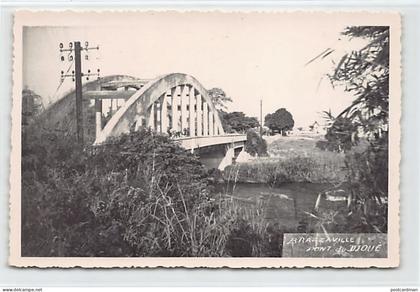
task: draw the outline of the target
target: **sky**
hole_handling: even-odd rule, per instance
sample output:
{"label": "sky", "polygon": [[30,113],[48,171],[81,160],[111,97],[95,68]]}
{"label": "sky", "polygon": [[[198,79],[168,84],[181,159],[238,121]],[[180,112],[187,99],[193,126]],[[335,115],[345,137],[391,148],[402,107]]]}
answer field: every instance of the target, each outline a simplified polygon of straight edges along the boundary
{"label": "sky", "polygon": [[[67,26],[33,26],[23,28],[23,86],[41,95],[46,106],[59,99],[66,92],[74,87],[72,80],[67,78],[60,87],[60,71],[69,69],[70,62],[60,62],[59,42],[63,42],[66,48],[69,42],[77,40],[101,48],[89,52],[89,61],[82,60],[82,71],[101,69],[101,75],[125,74],[141,78],[153,78],[164,74],[178,72],[191,74],[207,89],[218,87],[234,100],[229,106],[229,111],[242,111],[251,116],[259,117],[259,103],[263,99],[263,116],[283,107],[292,113],[296,126],[308,126],[315,121],[324,122],[320,112],[331,109],[333,114],[339,114],[354,98],[340,87],[332,87],[326,75],[331,72],[344,54],[363,46],[363,41],[349,40],[340,34],[348,24],[348,18],[335,14],[320,14],[232,13],[174,13],[164,15],[157,13],[133,14],[128,17],[97,16],[87,24],[78,24],[76,20]],[[307,62],[327,48],[333,48],[334,52],[324,59],[319,59],[305,66]]]}

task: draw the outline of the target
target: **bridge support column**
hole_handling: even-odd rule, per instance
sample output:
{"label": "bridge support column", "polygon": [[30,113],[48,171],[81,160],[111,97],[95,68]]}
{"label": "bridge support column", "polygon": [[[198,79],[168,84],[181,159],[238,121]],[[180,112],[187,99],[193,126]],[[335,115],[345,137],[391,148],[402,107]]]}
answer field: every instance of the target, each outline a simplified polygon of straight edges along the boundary
{"label": "bridge support column", "polygon": [[148,127],[152,129],[153,131],[155,128],[155,119],[154,121],[155,115],[155,103],[153,103],[150,108],[150,111],[148,123]]}
{"label": "bridge support column", "polygon": [[228,147],[228,148],[224,157],[220,163],[218,167],[218,169],[222,171],[224,170],[226,166],[231,165],[235,156],[235,151],[234,147]]}
{"label": "bridge support column", "polygon": [[187,116],[188,116],[187,111],[187,106],[189,98],[189,87],[185,85],[181,87],[181,129],[183,136],[184,134],[184,129],[188,129]]}
{"label": "bridge support column", "polygon": [[160,100],[158,100],[155,105],[156,109],[156,124],[155,128],[156,132],[160,133],[161,131],[161,120],[162,104],[161,105]]}
{"label": "bridge support column", "polygon": [[202,118],[203,114],[202,109],[202,97],[200,93],[198,93],[197,97],[196,95],[197,105],[197,110],[196,114],[197,118],[197,136],[201,136],[203,135],[202,132],[203,127],[202,126]]}
{"label": "bridge support column", "polygon": [[178,99],[179,89],[178,87],[174,87],[171,91],[172,99],[171,97],[172,105],[171,103],[172,117],[172,127],[173,131],[178,132],[179,130],[179,120],[178,103],[179,97]]}
{"label": "bridge support column", "polygon": [[161,113],[161,129],[162,133],[166,133],[168,128],[169,121],[168,121],[167,102],[169,93],[167,91],[163,96],[162,100]]}
{"label": "bridge support column", "polygon": [[95,132],[95,139],[98,137],[102,129],[102,100],[100,99],[95,99],[95,127],[96,125]]}
{"label": "bridge support column", "polygon": [[207,102],[203,101],[203,136],[207,136],[209,135],[208,128],[208,107]]}
{"label": "bridge support column", "polygon": [[196,136],[195,133],[195,119],[196,121],[195,108],[196,103],[195,100],[195,88],[192,86],[190,90],[189,97],[189,129],[190,135],[191,137]]}
{"label": "bridge support column", "polygon": [[214,117],[213,112],[209,112],[209,135],[212,136],[214,135]]}

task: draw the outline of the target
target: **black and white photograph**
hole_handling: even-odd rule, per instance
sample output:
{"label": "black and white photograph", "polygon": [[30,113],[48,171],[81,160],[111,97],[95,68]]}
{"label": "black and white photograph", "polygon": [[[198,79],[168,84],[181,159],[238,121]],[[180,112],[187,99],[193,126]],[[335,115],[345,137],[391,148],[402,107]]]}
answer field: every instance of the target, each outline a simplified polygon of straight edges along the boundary
{"label": "black and white photograph", "polygon": [[400,17],[398,13],[345,12],[143,11],[119,12],[40,12],[20,11],[15,14],[12,130],[11,181],[10,265],[21,267],[220,267],[243,268],[288,267],[397,267],[399,263],[399,246],[400,80]]}

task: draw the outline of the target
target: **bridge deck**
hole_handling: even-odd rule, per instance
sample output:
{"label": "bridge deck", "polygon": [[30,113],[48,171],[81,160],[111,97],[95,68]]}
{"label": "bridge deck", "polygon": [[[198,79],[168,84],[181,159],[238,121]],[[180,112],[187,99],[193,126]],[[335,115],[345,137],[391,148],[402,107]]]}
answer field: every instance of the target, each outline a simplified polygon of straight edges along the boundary
{"label": "bridge deck", "polygon": [[231,135],[225,134],[227,135],[211,136],[202,136],[192,137],[178,138],[173,140],[180,142],[181,146],[188,150],[199,148],[216,145],[229,144],[234,144],[240,142],[246,142],[246,135],[238,134],[229,134]]}

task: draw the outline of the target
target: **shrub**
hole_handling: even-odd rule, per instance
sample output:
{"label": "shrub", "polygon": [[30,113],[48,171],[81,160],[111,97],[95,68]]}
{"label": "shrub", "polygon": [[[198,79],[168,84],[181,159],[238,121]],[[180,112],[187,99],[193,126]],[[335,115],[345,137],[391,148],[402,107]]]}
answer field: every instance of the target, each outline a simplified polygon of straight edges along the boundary
{"label": "shrub", "polygon": [[256,214],[259,210],[242,208],[231,200],[209,193],[206,172],[196,157],[167,138],[146,130],[142,130],[109,140],[104,145],[82,149],[75,144],[72,139],[61,134],[43,132],[33,133],[22,148],[22,256],[115,256],[238,256],[236,238],[250,239],[247,256],[261,256],[263,252],[265,226]]}
{"label": "shrub", "polygon": [[[382,136],[369,142],[365,140],[361,140],[357,146],[353,146],[346,151],[344,163],[346,187],[351,194],[351,199],[350,210],[333,210],[320,212],[315,220],[315,226],[318,226],[317,231],[338,232],[373,233],[377,232],[382,233],[387,233],[388,199],[388,136],[385,131]],[[322,225],[323,230],[319,227]]]}
{"label": "shrub", "polygon": [[388,190],[388,136],[386,132],[382,137],[371,142],[367,149],[360,151],[354,150],[346,155],[345,161],[348,174],[347,177],[352,192],[354,204],[352,206],[353,212],[363,224],[363,232],[387,232]]}
{"label": "shrub", "polygon": [[253,130],[248,130],[247,133],[247,140],[245,145],[245,149],[250,155],[255,156],[255,155],[262,156],[267,156],[267,144],[265,140],[257,133]]}
{"label": "shrub", "polygon": [[[192,155],[166,138],[145,130],[135,133],[131,133],[109,141],[104,145],[83,150],[56,135],[50,134],[51,139],[34,139],[23,148],[22,158],[23,180],[22,188],[23,240],[23,250],[25,254],[81,256],[92,255],[125,255],[141,253],[142,250],[130,235],[133,227],[145,233],[163,232],[150,222],[144,229],[128,224],[155,204],[152,214],[156,217],[160,200],[165,199],[167,204],[173,204],[174,213],[188,212],[196,207],[198,202],[207,196],[206,189],[205,170],[198,160]],[[169,249],[156,251],[156,253],[178,253]],[[34,229],[35,218],[40,221],[39,230]]]}

